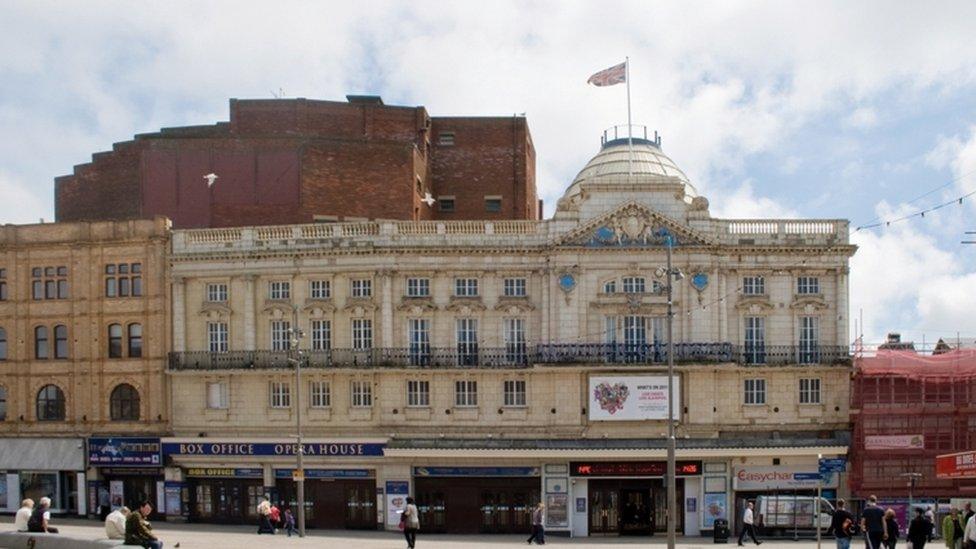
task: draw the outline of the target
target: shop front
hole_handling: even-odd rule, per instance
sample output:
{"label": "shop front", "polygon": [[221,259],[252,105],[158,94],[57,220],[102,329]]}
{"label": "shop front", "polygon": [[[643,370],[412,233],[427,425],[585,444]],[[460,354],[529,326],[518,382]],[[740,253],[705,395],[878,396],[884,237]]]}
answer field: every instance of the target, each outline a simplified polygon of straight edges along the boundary
{"label": "shop front", "polygon": [[421,523],[425,531],[443,533],[469,534],[474,533],[511,533],[528,534],[531,529],[531,511],[540,500],[541,486],[541,471],[539,467],[413,467],[413,473],[416,499]]}
{"label": "shop front", "polygon": [[[374,471],[369,469],[332,469],[306,468],[305,476],[306,525],[311,528],[367,530],[377,528],[377,485]],[[293,479],[293,469],[285,469],[277,468],[275,474],[278,498],[284,505],[293,509],[297,508],[296,484]]]}
{"label": "shop front", "polygon": [[2,438],[0,442],[0,512],[14,513],[19,507],[22,499],[29,498],[37,501],[42,497],[49,497],[52,502],[52,511],[56,514],[73,514],[84,515],[87,511],[87,500],[82,496],[86,478],[85,469],[84,438]]}
{"label": "shop front", "polygon": [[820,507],[820,524],[823,529],[829,524],[840,476],[835,473],[820,474],[816,459],[805,463],[782,465],[740,465],[733,469],[733,488],[735,492],[735,517],[741,517],[748,501],[754,502],[756,523],[764,534],[792,537],[816,531],[818,486],[822,495]]}
{"label": "shop front", "polygon": [[92,469],[87,486],[89,505],[92,515],[97,514],[102,520],[111,510],[126,506],[134,510],[144,501],[151,501],[157,513],[165,513],[161,444],[159,438],[145,437],[90,437],[88,441],[88,465]]}
{"label": "shop front", "polygon": [[189,520],[193,522],[232,524],[257,523],[257,505],[265,494],[263,483],[264,474],[262,467],[192,467],[185,470],[186,483],[189,489]]}

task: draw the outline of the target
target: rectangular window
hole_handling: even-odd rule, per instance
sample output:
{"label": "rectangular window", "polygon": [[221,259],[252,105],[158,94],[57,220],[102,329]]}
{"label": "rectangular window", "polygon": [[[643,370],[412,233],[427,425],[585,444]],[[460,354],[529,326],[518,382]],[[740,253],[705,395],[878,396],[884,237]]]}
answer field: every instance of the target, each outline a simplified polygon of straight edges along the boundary
{"label": "rectangular window", "polygon": [[742,292],[745,295],[749,295],[758,296],[765,295],[765,291],[764,276],[748,276],[743,277]]}
{"label": "rectangular window", "polygon": [[645,293],[645,279],[642,277],[623,277],[622,282],[623,292],[631,294],[638,293]]}
{"label": "rectangular window", "polygon": [[227,409],[229,406],[229,397],[227,384],[223,382],[210,382],[206,384],[207,390],[207,408],[212,409]]}
{"label": "rectangular window", "polygon": [[478,323],[477,319],[466,318],[456,319],[456,339],[459,365],[476,365],[478,362]]}
{"label": "rectangular window", "polygon": [[800,404],[821,404],[821,380],[818,378],[801,378],[799,381],[799,400]]}
{"label": "rectangular window", "polygon": [[32,268],[32,299],[37,300],[68,299],[68,294],[67,267],[61,266],[57,267],[36,267]]}
{"label": "rectangular window", "polygon": [[312,381],[310,384],[310,408],[329,408],[331,405],[331,395],[329,382],[325,381]]}
{"label": "rectangular window", "polygon": [[527,295],[526,288],[526,278],[504,278],[504,284],[503,288],[505,297],[524,297]]}
{"label": "rectangular window", "polygon": [[328,320],[313,320],[311,323],[311,342],[313,351],[325,351],[331,349],[331,322]]}
{"label": "rectangular window", "polygon": [[351,381],[351,399],[352,407],[359,408],[368,408],[372,406],[372,386],[370,381]]}
{"label": "rectangular window", "polygon": [[357,279],[351,281],[351,294],[353,298],[369,298],[372,294],[372,281],[369,279]]}
{"label": "rectangular window", "polygon": [[445,146],[453,146],[455,143],[455,134],[452,132],[440,132],[438,135],[438,145]]}
{"label": "rectangular window", "polygon": [[450,213],[455,211],[456,207],[455,202],[455,197],[452,196],[448,197],[438,197],[438,207],[439,211],[446,213]]}
{"label": "rectangular window", "polygon": [[478,405],[477,390],[477,381],[471,380],[461,380],[455,382],[455,407],[475,407]]}
{"label": "rectangular window", "polygon": [[208,342],[208,348],[211,353],[218,353],[227,352],[229,349],[228,324],[223,322],[210,322],[207,324]]}
{"label": "rectangular window", "polygon": [[819,353],[820,349],[819,344],[819,317],[809,316],[802,316],[800,319],[800,326],[798,356],[798,362],[801,364],[814,364],[818,363],[820,358]]}
{"label": "rectangular window", "polygon": [[430,278],[409,278],[407,281],[407,297],[430,297]]}
{"label": "rectangular window", "polygon": [[327,299],[331,298],[331,288],[330,281],[326,280],[311,280],[309,283],[309,293],[311,299]]}
{"label": "rectangular window", "polygon": [[271,346],[273,351],[287,351],[290,347],[290,321],[276,320],[271,322]]}
{"label": "rectangular window", "polygon": [[455,278],[455,296],[460,297],[478,297],[478,279],[474,278]]}
{"label": "rectangular window", "polygon": [[504,402],[504,406],[509,407],[525,407],[527,402],[526,397],[526,381],[522,380],[505,380],[503,384]]}
{"label": "rectangular window", "polygon": [[142,295],[141,263],[122,263],[118,264],[107,264],[104,269],[105,275],[105,296],[110,298],[119,297],[138,297]]}
{"label": "rectangular window", "polygon": [[489,213],[497,213],[502,211],[502,197],[485,196],[485,211]]}
{"label": "rectangular window", "polygon": [[6,268],[0,268],[0,301],[6,301],[8,298],[7,276],[7,272]]}
{"label": "rectangular window", "polygon": [[431,353],[430,344],[430,319],[423,319],[414,318],[408,320],[408,334],[410,358],[411,364],[416,366],[429,365]]}
{"label": "rectangular window", "polygon": [[290,407],[290,385],[286,382],[270,382],[270,404],[271,408],[286,408]]}
{"label": "rectangular window", "polygon": [[372,346],[372,323],[371,319],[352,319],[352,345],[355,350],[369,350]]}
{"label": "rectangular window", "polygon": [[429,381],[421,380],[407,380],[407,407],[428,407],[430,404],[430,386]]}
{"label": "rectangular window", "polygon": [[809,276],[801,276],[797,278],[797,294],[802,295],[813,295],[820,294],[820,288],[819,277]]}
{"label": "rectangular window", "polygon": [[611,294],[616,293],[616,280],[612,280],[604,283],[603,289],[604,293]]}
{"label": "rectangular window", "polygon": [[224,303],[228,301],[228,285],[225,283],[211,283],[207,285],[207,302]]}
{"label": "rectangular window", "polygon": [[744,404],[749,405],[762,405],[766,403],[766,384],[765,379],[746,379],[744,382]]}
{"label": "rectangular window", "polygon": [[747,364],[761,364],[765,363],[765,321],[764,317],[744,317],[744,359]]}
{"label": "rectangular window", "polygon": [[505,318],[503,326],[503,332],[506,351],[506,359],[511,364],[525,364],[527,360],[525,328],[525,322],[523,318]]}
{"label": "rectangular window", "polygon": [[290,300],[290,281],[271,281],[269,284],[269,298],[273,300]]}

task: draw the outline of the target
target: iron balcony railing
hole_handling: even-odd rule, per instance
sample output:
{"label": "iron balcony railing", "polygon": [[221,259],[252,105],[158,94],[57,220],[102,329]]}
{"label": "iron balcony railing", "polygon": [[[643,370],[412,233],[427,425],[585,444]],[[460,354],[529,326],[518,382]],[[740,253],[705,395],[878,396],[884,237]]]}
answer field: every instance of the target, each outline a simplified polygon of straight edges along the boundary
{"label": "iron balcony railing", "polygon": [[[414,368],[423,369],[466,368],[527,368],[533,365],[631,365],[666,364],[668,359],[666,344],[628,344],[573,343],[563,344],[516,345],[498,348],[489,348],[473,345],[443,348],[420,346],[394,348],[303,350],[301,356],[306,368]],[[731,363],[760,366],[819,364],[850,364],[850,352],[847,346],[781,346],[759,345],[739,346],[728,343],[674,343],[674,362],[680,364],[712,364]],[[175,370],[281,369],[290,367],[287,351],[261,351],[216,352],[198,351],[169,353],[169,369]]]}

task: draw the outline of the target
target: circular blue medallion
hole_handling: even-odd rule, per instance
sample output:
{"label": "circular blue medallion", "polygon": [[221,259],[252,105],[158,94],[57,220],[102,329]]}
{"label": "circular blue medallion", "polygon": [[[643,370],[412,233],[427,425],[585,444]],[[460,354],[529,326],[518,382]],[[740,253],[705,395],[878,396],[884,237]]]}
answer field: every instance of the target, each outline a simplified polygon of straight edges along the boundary
{"label": "circular blue medallion", "polygon": [[559,276],[559,286],[563,291],[568,292],[574,289],[576,285],[576,281],[575,276],[569,273],[566,273]]}

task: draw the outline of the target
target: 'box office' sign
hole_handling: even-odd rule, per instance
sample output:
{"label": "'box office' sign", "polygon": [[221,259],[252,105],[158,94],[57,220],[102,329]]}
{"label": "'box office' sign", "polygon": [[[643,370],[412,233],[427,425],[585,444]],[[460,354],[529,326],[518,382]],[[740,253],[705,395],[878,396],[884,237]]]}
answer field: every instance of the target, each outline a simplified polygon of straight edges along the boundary
{"label": "'box office' sign", "polygon": [[[300,451],[297,443],[275,442],[211,442],[196,440],[174,442],[169,441],[162,443],[162,453],[166,456],[184,457],[191,456],[296,456]],[[304,456],[335,457],[381,457],[386,444],[378,443],[336,442],[326,442],[322,443],[303,443]]]}

